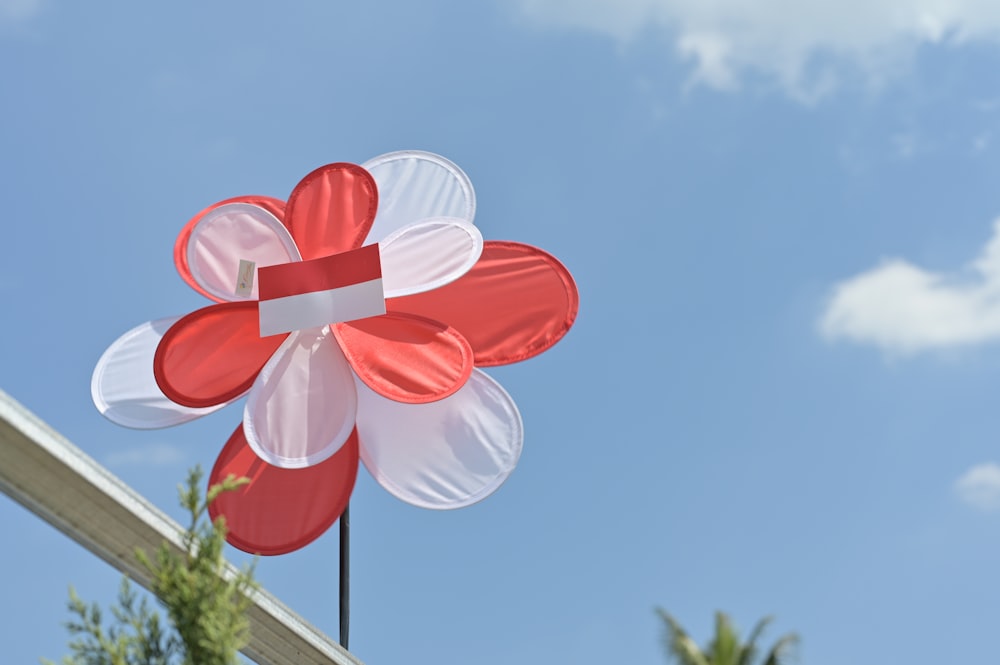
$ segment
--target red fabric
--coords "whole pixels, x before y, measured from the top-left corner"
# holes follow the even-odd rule
[[[467,380],[473,369],[473,351],[462,336],[452,328],[436,321],[405,314],[388,314],[335,325],[333,330],[355,373],[373,390],[386,398],[405,403],[426,403],[442,399],[456,392]]]
[[[260,370],[285,339],[287,333],[263,338],[259,336],[258,306],[256,301],[212,305],[196,311],[177,321],[163,336],[154,355],[154,376],[161,391],[172,401],[188,407],[205,407],[223,403],[236,397],[249,389]]]
[[[241,424],[235,431],[218,457],[209,479],[209,485],[217,484],[230,475],[250,478],[249,484],[235,491],[220,494],[209,508],[210,518],[225,517],[228,530],[227,542],[246,552],[262,555],[281,555],[303,547],[322,535],[342,514],[347,505],[356,480],[359,458],[358,437],[355,429],[340,450],[328,459],[314,466],[298,469],[284,469],[270,465],[259,458],[247,444]]]
[[[549,348],[565,335],[577,315],[579,299],[574,280],[558,260],[540,249],[514,242],[486,242],[480,259],[469,273],[448,285],[429,292],[388,300],[386,315],[330,326],[355,372],[365,384],[384,397],[404,403],[427,403],[452,395],[468,381],[474,365],[500,365],[529,358]],[[242,551],[273,556],[297,550],[315,540],[333,524],[346,508],[356,479],[360,448],[356,428],[338,453],[317,465],[299,469],[280,469],[261,460],[247,444],[242,425],[231,436],[217,460],[209,481],[213,485],[229,475],[251,478],[249,486],[219,496],[209,509],[212,518],[225,516],[229,530],[227,541]],[[244,301],[211,306],[187,315],[168,330],[157,348],[153,369],[159,387],[169,399],[187,406],[200,407],[223,403],[246,391],[287,334],[259,338],[258,303]],[[175,245],[175,262],[182,278],[197,291],[213,299],[194,282],[187,260],[187,244],[195,224],[207,213],[220,205],[239,202],[259,205],[284,222],[306,262],[360,248],[374,221],[379,198],[375,182],[365,168],[338,162],[314,170],[297,185],[286,204],[275,198],[251,196],[228,199],[202,210],[183,229]],[[260,279],[261,294],[271,292]]]
[[[376,183],[370,174],[360,166],[347,163],[335,163],[318,168],[302,179],[289,196],[284,221],[305,260],[322,257],[360,247],[372,225],[377,210],[378,198]]]
[[[382,278],[379,248],[376,243],[365,247],[315,259],[258,268],[259,300],[268,300],[311,292],[334,289]]]
[[[538,248],[515,242],[486,241],[481,258],[470,271],[454,282],[431,291],[387,300],[388,312],[406,312],[449,323],[466,338],[474,351],[476,366],[502,365],[530,358],[548,349],[566,334],[576,317],[579,301],[577,288],[569,272],[556,258]]]
[[[207,207],[194,216],[182,229],[174,245],[174,259],[175,265],[182,279],[198,293],[216,302],[224,302],[224,301],[208,293],[198,285],[191,273],[187,258],[187,247],[190,236],[194,227],[205,214],[222,205],[233,203],[243,203],[257,205],[281,220],[284,216],[285,202],[272,197],[251,195],[236,197],[221,201]]]

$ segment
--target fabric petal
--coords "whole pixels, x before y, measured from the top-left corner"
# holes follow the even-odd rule
[[[260,372],[249,394],[244,413],[244,432],[249,446],[266,462],[282,468],[298,468],[315,465],[330,457],[346,442],[354,427],[357,404],[357,396],[350,365],[328,328],[299,331],[289,336]]]
[[[256,455],[247,443],[241,424],[232,435],[217,459],[209,480],[209,486],[219,483],[230,475],[249,478],[250,483],[234,491],[221,493],[209,506],[209,513],[213,521],[218,517],[226,517],[227,542],[246,552],[261,555],[280,555],[302,548],[323,534],[339,517],[347,506],[356,480],[358,465],[358,437],[354,431],[338,452],[320,464],[303,469],[284,469],[267,464]]]
[[[443,217],[457,217],[472,223],[475,215],[476,203],[473,187],[467,175],[455,164],[443,157],[432,153],[420,151],[398,151],[376,157],[362,164],[377,182],[380,200],[379,209],[369,236],[370,241],[379,241],[403,226],[428,218]]]
[[[257,268],[299,260],[299,253],[290,235],[278,218],[260,207],[244,203],[232,203],[216,207],[201,217],[191,230],[187,245],[186,258],[191,277],[214,299],[224,301],[257,299],[257,280],[253,279],[251,291],[245,295],[236,295],[241,260],[253,262]]]
[[[383,398],[359,381],[358,431],[361,444],[361,459],[376,481],[397,498],[416,506],[433,509],[450,509],[463,507],[481,500],[495,492],[515,468],[523,446],[523,430],[521,418],[513,401],[500,385],[482,371],[475,370],[463,388],[448,398],[431,404],[417,405],[403,404]]]
[[[153,361],[153,373],[160,389],[170,400],[189,407],[208,407],[227,402],[240,396],[249,389],[258,373],[287,335],[279,335],[263,338],[259,336],[257,302],[237,302],[213,305],[196,311],[180,319],[166,331],[156,350]]]
[[[470,270],[482,254],[483,238],[478,229],[469,222],[458,218],[435,218],[411,224],[397,230],[378,243],[381,257],[382,281],[386,297],[398,297],[435,289],[457,279]]]
[[[224,407],[229,402],[223,402],[209,408],[189,408],[169,400],[158,387],[153,373],[154,355],[158,344],[165,333],[180,317],[171,317],[144,323],[128,331],[109,346],[97,363],[92,377],[91,390],[94,403],[101,414],[116,424],[137,429],[157,429],[185,423]]]
[[[318,168],[303,178],[290,195],[286,209],[285,222],[304,259],[318,258],[360,247],[368,234],[376,214],[379,198],[378,190],[372,176],[362,167],[347,163],[335,163]]]
[[[454,393],[464,385],[473,369],[473,353],[465,339],[453,329],[436,321],[405,314],[390,314],[334,325],[334,332],[356,375],[370,388],[382,396],[398,402],[421,404],[442,399]]]
[[[538,248],[514,242],[485,241],[482,257],[471,270],[455,281],[435,290],[386,301],[388,311],[410,313],[449,323],[468,340],[474,352],[476,366],[502,365],[530,358],[548,349],[566,334],[574,322],[579,306],[578,291],[570,273],[556,258]]]
[[[285,202],[271,197],[259,196],[244,196],[229,199],[216,203],[204,209],[192,218],[181,231],[175,243],[174,250],[174,261],[179,274],[186,283],[199,293],[217,302],[222,302],[237,299],[227,291],[225,297],[219,297],[212,294],[202,286],[192,273],[188,253],[188,244],[193,230],[206,215],[219,207],[231,204],[248,204],[259,208],[278,219],[283,219]]]

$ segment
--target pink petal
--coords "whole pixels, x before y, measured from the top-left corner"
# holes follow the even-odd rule
[[[469,271],[480,258],[483,247],[483,239],[478,229],[469,222],[456,218],[429,218],[401,228],[379,242],[383,287],[387,298],[398,297],[435,289],[454,281]]]
[[[188,245],[193,230],[206,214],[221,206],[236,203],[248,204],[256,206],[280,220],[283,218],[285,202],[271,197],[259,196],[243,196],[229,199],[216,203],[204,209],[192,218],[182,229],[175,243],[174,250],[174,261],[179,274],[186,283],[199,293],[217,302],[221,302],[236,299],[227,297],[223,298],[213,295],[203,286],[199,282],[192,273],[188,253]]]
[[[355,373],[370,388],[382,396],[398,402],[413,403],[426,403],[442,399],[456,392],[465,383],[473,369],[473,353],[465,339],[453,329],[436,321],[403,314],[386,315],[337,324],[333,329]]]
[[[244,431],[248,444],[264,460],[273,465],[285,468],[298,468],[317,464],[333,455],[345,442],[354,428],[357,402],[356,390],[350,366],[333,336],[325,328],[300,331],[289,336],[260,372],[249,394],[244,413]]]
[[[235,431],[218,457],[209,479],[209,486],[219,483],[230,475],[250,478],[250,483],[235,491],[220,494],[209,508],[210,518],[225,517],[228,530],[227,542],[248,553],[263,555],[280,555],[299,549],[322,535],[338,518],[346,508],[356,480],[358,465],[358,438],[355,431],[337,453],[318,465],[300,469],[283,469],[268,464],[259,458],[248,445],[241,425]]]

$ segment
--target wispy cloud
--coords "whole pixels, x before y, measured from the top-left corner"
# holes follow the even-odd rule
[[[972,141],[972,149],[974,153],[981,153],[986,151],[989,147],[993,137],[992,132],[986,131],[975,136]]]
[[[972,467],[961,476],[955,483],[955,491],[962,501],[977,509],[989,512],[1000,510],[1000,465],[991,462],[987,462]]]
[[[929,271],[902,259],[886,259],[882,264],[836,285],[819,324],[821,333],[829,340],[844,340],[876,346],[889,353],[906,354],[932,349],[968,345],[1000,339],[1000,219],[994,225],[994,233],[979,257],[962,270],[951,273]]]
[[[43,4],[43,0],[0,0],[0,24],[7,22],[8,23],[26,20],[34,16],[40,12]]]
[[[161,443],[114,452],[106,456],[105,464],[110,467],[135,466],[168,466],[177,464],[185,460],[185,455],[180,449],[170,445]]]
[[[517,0],[521,12],[539,24],[577,28],[606,34],[624,43],[649,30],[662,30],[670,37],[679,56],[692,61],[692,80],[716,89],[735,89],[747,75],[762,74],[780,82],[791,95],[810,102],[834,90],[845,73],[860,74],[869,82],[882,82],[906,68],[921,45],[1000,41],[1000,3],[963,0],[816,0],[809,2],[773,0]]]

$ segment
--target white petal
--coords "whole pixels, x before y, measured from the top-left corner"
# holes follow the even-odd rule
[[[451,396],[439,401],[425,404],[405,404],[383,398],[358,381],[358,425],[362,460],[375,480],[397,498],[416,506],[434,509],[460,508],[484,499],[499,488],[516,466],[523,446],[523,425],[515,404],[502,387],[481,370],[474,370],[465,386]]]
[[[357,407],[357,396],[352,372],[347,360],[328,328],[300,331],[289,336],[264,367],[251,387],[244,414],[244,433],[251,448],[265,461],[275,466],[286,468],[300,468],[317,464],[333,455],[345,443],[354,427]]]
[[[383,285],[386,298],[403,296],[435,289],[461,277],[477,262],[483,250],[483,238],[478,229],[470,223],[459,218],[435,218],[408,225],[397,230],[379,243]]]
[[[472,223],[476,206],[474,190],[467,175],[455,164],[443,157],[424,151],[399,151],[375,157],[362,165],[374,178],[377,184],[379,199],[377,215],[366,242],[370,243],[381,240],[401,227],[420,220],[437,217],[457,217]]]
[[[93,373],[91,388],[93,401],[102,415],[119,425],[137,429],[157,429],[181,424],[221,409],[231,402],[204,408],[190,408],[172,402],[158,389],[153,372],[153,358],[157,347],[164,334],[180,317],[171,317],[144,323],[128,331],[113,343],[100,358]]]
[[[191,274],[198,284],[212,295],[226,301],[253,299],[258,297],[256,270],[250,295],[239,296],[235,294],[240,275],[240,260],[252,261],[256,268],[300,260],[300,255],[288,231],[276,217],[261,207],[243,203],[231,203],[216,207],[204,215],[193,228],[187,244],[187,259]]]

